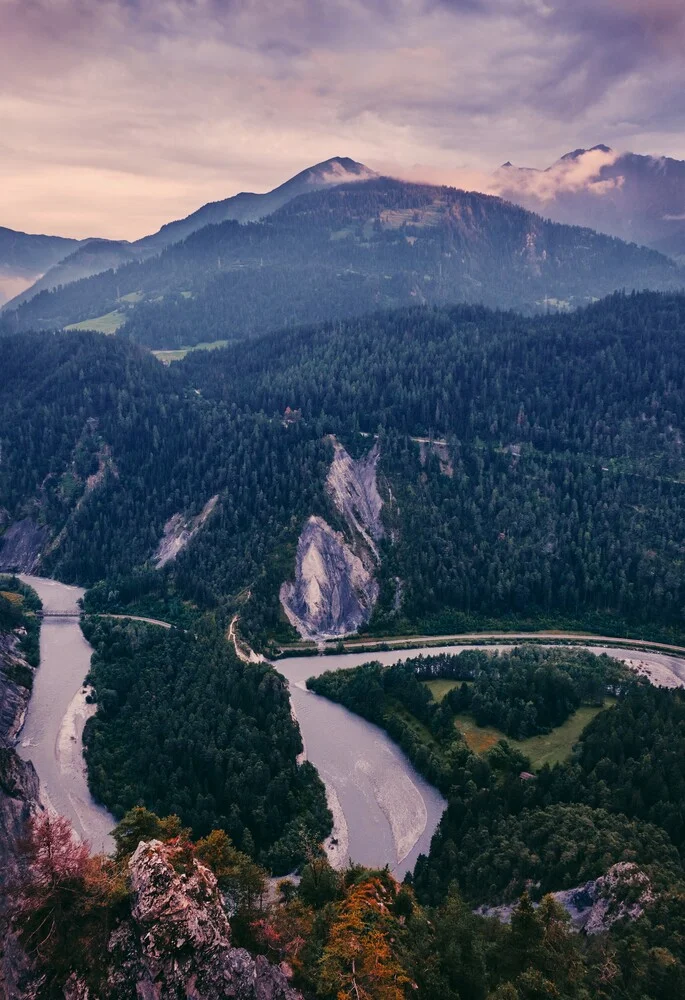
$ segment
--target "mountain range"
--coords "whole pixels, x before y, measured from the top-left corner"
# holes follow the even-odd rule
[[[517,167],[508,162],[496,173],[497,187],[502,196],[562,223],[587,226],[625,240],[648,246],[677,258],[685,259],[685,161],[669,158],[617,152],[602,143],[589,149],[575,149],[544,170]]]
[[[0,292],[21,291],[3,309],[2,331],[81,325],[109,333],[119,330],[153,348],[176,348],[213,340],[232,340],[299,323],[341,319],[376,309],[422,303],[445,304],[463,301],[532,312],[577,307],[620,289],[674,290],[685,286],[685,274],[678,259],[685,246],[685,162],[617,153],[603,145],[571,151],[545,171],[503,165],[494,180],[506,198],[382,177],[349,157],[334,157],[305,170],[266,194],[243,193],[205,206],[135,242],[94,239],[78,241],[0,231]]]
[[[0,229],[0,305],[4,299],[14,299],[13,306],[27,301],[42,290],[55,288],[156,253],[207,225],[232,220],[243,222],[255,221],[269,215],[294,197],[332,185],[375,177],[375,172],[347,157],[334,157],[304,170],[273,190],[263,194],[244,192],[223,200],[206,204],[185,218],[165,224],[159,231],[134,242],[101,239],[69,240],[58,237],[36,236]],[[3,289],[3,273],[7,275]]]
[[[234,340],[293,325],[345,318],[379,309],[418,304],[447,304],[462,301],[532,312],[572,308],[621,289],[675,290],[685,286],[685,275],[673,260],[656,252],[589,230],[557,224],[499,198],[442,187],[415,184],[383,177],[371,177],[298,195],[258,222],[229,220],[206,226],[155,253],[33,297],[4,307],[3,331],[78,326],[123,334],[154,348],[179,348],[203,341]]]

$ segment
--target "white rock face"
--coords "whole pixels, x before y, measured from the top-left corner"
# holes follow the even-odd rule
[[[334,505],[346,523],[347,533],[336,532],[322,517],[311,516],[306,523],[298,543],[294,581],[283,583],[280,592],[281,603],[290,622],[303,639],[318,641],[350,635],[369,620],[378,597],[378,584],[373,575],[381,559],[377,544],[384,534],[381,513],[383,502],[378,489],[376,471],[380,451],[377,443],[364,458],[356,460],[333,438],[334,456],[327,478],[326,489]]]
[[[334,440],[334,457],[327,479],[327,489],[337,509],[344,517],[352,532],[360,534],[377,560],[379,556],[375,543],[383,537],[384,531],[381,519],[382,499],[378,490],[376,470],[381,451],[377,443],[365,457],[355,462],[340,443]]]
[[[175,560],[179,552],[183,550],[202,527],[214,509],[218,500],[218,495],[214,495],[205,505],[200,514],[193,518],[186,518],[180,513],[174,514],[166,523],[164,527],[164,534],[153,556],[153,562],[156,568],[161,568],[169,562]]]
[[[645,907],[656,899],[649,877],[632,862],[619,862],[611,867],[605,875],[572,889],[552,893],[553,897],[561,904],[570,916],[572,928],[589,935],[606,932],[616,921],[623,919],[636,920],[643,914]],[[509,923],[517,904],[513,903],[493,907],[481,906],[475,911],[478,915],[495,917],[504,923]]]
[[[355,631],[369,618],[378,596],[378,585],[362,560],[349,547],[342,533],[336,532],[320,517],[313,516],[308,519],[298,542],[295,581],[286,582],[281,586],[280,599],[289,620],[303,638],[316,640],[340,637]]]

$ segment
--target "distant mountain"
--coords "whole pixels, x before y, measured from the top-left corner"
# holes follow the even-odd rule
[[[297,196],[344,183],[375,178],[377,174],[364,165],[347,157],[336,156],[306,169],[271,191],[264,194],[243,192],[221,201],[206,204],[188,217],[165,225],[157,233],[139,240],[136,245],[146,251],[157,250],[184,239],[192,233],[208,225],[233,220],[241,222],[251,222],[267,217]]]
[[[12,300],[12,306],[16,307],[32,298],[41,291],[53,289],[103,272],[139,258],[140,255],[133,246],[126,241],[115,241],[103,239],[91,239],[76,245],[76,249],[53,265],[36,281]]]
[[[244,192],[218,202],[208,203],[187,217],[164,225],[158,232],[131,243],[124,241],[96,240],[76,242],[48,266],[60,261],[60,267],[45,274],[45,267],[28,275],[41,280],[27,281],[15,288],[9,284],[7,299],[13,299],[10,307],[15,308],[44,290],[48,290],[122,266],[132,260],[145,258],[160,252],[170,244],[181,241],[194,232],[210,224],[216,224],[231,220],[246,222],[256,221],[269,215],[297,196],[343,183],[374,178],[377,174],[364,165],[346,157],[334,157],[306,169],[271,191],[263,194]],[[77,251],[67,260],[61,259],[71,250]]]
[[[261,222],[240,224],[234,221],[207,226],[155,256],[38,296],[6,317],[6,330],[64,326],[117,312],[123,334],[155,348],[192,345],[200,341],[243,338],[291,325],[343,318],[388,307],[426,303],[444,304],[464,301],[531,312],[575,307],[618,289],[676,289],[685,286],[685,273],[665,256],[586,229],[558,225],[492,196],[380,178],[332,187],[295,198]]]
[[[79,246],[79,241],[62,237],[30,234],[0,227],[0,304],[16,295],[28,287],[47,270]]]
[[[562,223],[588,226],[623,239],[645,245],[685,260],[685,161],[668,158],[616,152],[601,144],[588,149],[575,149],[545,170],[514,167],[509,162],[499,169],[496,176],[500,193],[507,198]]]

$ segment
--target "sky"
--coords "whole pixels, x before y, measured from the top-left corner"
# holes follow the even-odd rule
[[[138,238],[206,203],[246,190],[266,191],[307,166],[335,155],[350,156],[384,173],[492,191],[491,172],[504,161],[543,168],[571,149],[605,143],[615,149],[685,158],[685,0],[0,0],[0,226],[77,237]]]

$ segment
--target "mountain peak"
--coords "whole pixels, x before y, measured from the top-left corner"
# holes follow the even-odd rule
[[[348,157],[340,156],[335,156],[307,168],[285,182],[278,190],[293,185],[298,185],[302,183],[327,186],[354,181],[376,179],[379,175],[365,165]]]
[[[579,159],[582,156],[589,152],[603,152],[601,153],[609,154],[613,152],[611,148],[604,144],[597,144],[589,149],[583,148],[578,148],[561,156],[560,162]]]

